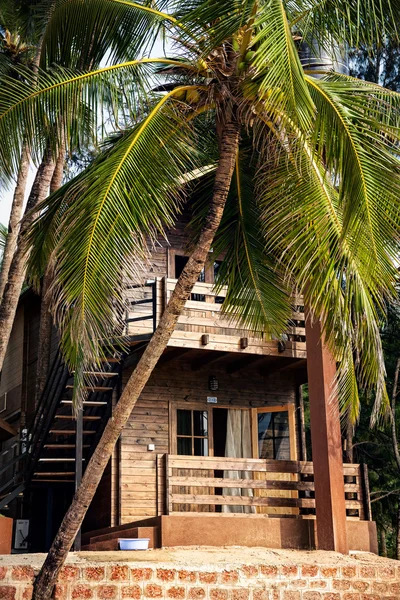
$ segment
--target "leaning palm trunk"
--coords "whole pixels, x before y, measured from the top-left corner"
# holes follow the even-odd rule
[[[198,241],[181,275],[156,331],[139,361],[120,398],[89,463],[72,503],[63,520],[52,546],[35,583],[33,596],[34,600],[46,600],[50,598],[56,580],[86,513],[117,441],[143,389],[152,373],[174,330],[178,319],[206,261],[215,235],[220,224],[230,186],[239,144],[239,129],[236,123],[227,123],[221,136],[219,164],[216,173],[213,196],[209,209],[206,222],[202,230]]]
[[[52,262],[47,267],[43,278],[41,300],[40,323],[39,329],[38,352],[38,356],[35,387],[35,405],[36,405],[43,391],[47,377],[50,363],[51,345],[51,339],[53,322],[50,310],[50,301],[48,292],[53,276]],[[50,194],[56,191],[61,187],[63,176],[63,172],[65,157],[65,144],[62,144],[60,148],[52,179],[50,185]]]
[[[33,209],[46,197],[54,171],[55,165],[49,151],[44,158],[38,170],[28,199],[27,208],[28,213],[22,224],[17,248],[14,254],[11,262],[7,280],[0,308],[0,328],[1,332],[0,341],[0,371],[2,369],[7,348],[13,325],[20,294],[24,283],[27,255],[23,235],[34,219]]]

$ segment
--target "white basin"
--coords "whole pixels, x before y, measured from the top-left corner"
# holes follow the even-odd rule
[[[119,546],[119,550],[146,550],[148,549],[150,538],[118,538]]]

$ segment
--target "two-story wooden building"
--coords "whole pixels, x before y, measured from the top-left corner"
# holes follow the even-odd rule
[[[335,364],[321,341],[319,326],[306,321],[301,298],[294,299],[293,318],[281,340],[266,339],[263,334],[244,330],[221,314],[224,290],[215,291],[214,282],[220,259],[210,252],[210,260],[197,283],[167,347],[135,407],[117,445],[82,527],[82,549],[118,549],[118,537],[150,537],[152,546],[235,545],[298,548],[355,549],[377,551],[375,524],[371,520],[366,471],[361,465],[342,465],[340,430],[337,408],[329,399]],[[81,463],[84,470],[124,385],[154,331],[187,259],[187,219],[182,218],[174,231],[152,251],[150,265],[142,285],[127,287],[126,333],[130,349],[121,357],[117,350],[107,358],[103,370],[94,374],[80,422],[74,418],[71,399],[73,379],[54,346],[52,367],[40,403],[33,407],[39,302],[31,291],[22,295],[0,383],[0,426],[3,454],[0,469],[0,512],[30,519],[30,550],[47,550],[73,495]],[[307,462],[300,387],[309,380],[314,462]]]

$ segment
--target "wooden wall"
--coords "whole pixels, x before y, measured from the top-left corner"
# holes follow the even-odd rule
[[[229,375],[222,360],[196,371],[191,370],[197,356],[204,356],[204,351],[192,351],[188,359],[178,358],[156,368],[138,401],[121,436],[120,445],[119,480],[120,486],[120,513],[117,519],[121,524],[162,514],[164,510],[163,470],[161,464],[161,455],[170,452],[169,443],[169,403],[174,401],[196,403],[201,407],[207,406],[206,399],[208,395],[217,395],[219,406],[234,406],[253,407],[294,403],[296,388],[294,376],[286,374],[270,374],[267,362],[264,373],[258,361],[257,367],[248,367]],[[208,379],[211,374],[219,378],[219,391],[211,393],[208,388]],[[124,370],[123,382],[125,384],[134,367]],[[147,444],[155,444],[155,451],[147,451]],[[157,478],[157,460],[159,467]],[[157,501],[157,487],[159,492]]]
[[[15,319],[5,357],[1,376],[0,389],[0,418],[7,418],[11,415],[19,410],[21,403],[21,395],[23,376],[24,338],[24,307],[20,305],[17,310]]]

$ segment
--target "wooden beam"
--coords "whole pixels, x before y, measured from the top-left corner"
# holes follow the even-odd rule
[[[232,354],[229,352],[220,352],[210,351],[204,354],[206,355],[197,359],[192,363],[191,368],[193,371],[197,371],[206,366],[212,363],[221,359],[226,356]]]
[[[229,363],[226,368],[226,373],[231,374],[237,372],[249,366],[254,366],[254,364],[261,361],[265,362],[269,360],[264,356],[252,355],[244,355],[246,356],[241,355],[240,358]]]
[[[18,431],[4,419],[0,419],[0,429],[2,429],[9,434],[10,437],[13,437],[18,435]]]
[[[170,362],[171,361],[181,357],[182,356],[191,352],[192,350],[193,349],[181,348],[176,348],[171,350],[167,350],[160,358],[157,364],[157,366],[162,366]]]
[[[276,375],[277,373],[281,373],[290,371],[293,372],[297,369],[306,369],[306,363],[307,365],[306,359],[290,358],[277,358],[272,364],[267,374],[268,375]]]
[[[333,356],[324,341],[321,323],[317,321],[312,324],[309,312],[306,317],[307,361],[310,410],[312,453],[314,472],[318,549],[339,552],[344,554],[348,553],[343,461],[342,455],[339,407],[337,392],[334,386],[336,377],[336,363]]]

